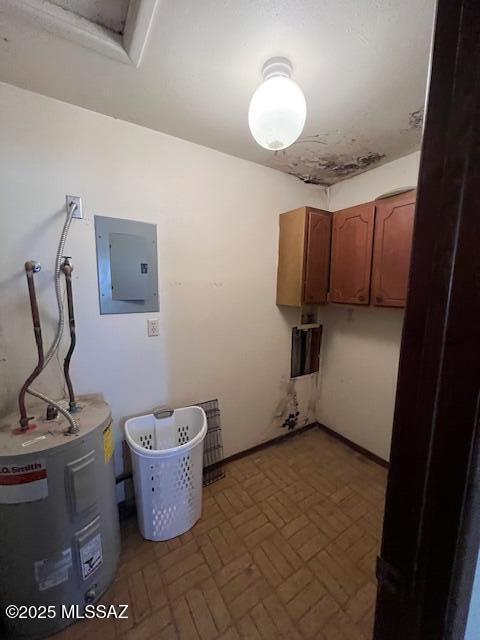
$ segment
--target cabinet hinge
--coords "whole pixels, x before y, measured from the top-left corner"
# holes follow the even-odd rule
[[[377,579],[380,585],[395,595],[402,595],[405,590],[405,582],[404,577],[397,569],[380,557],[377,557],[376,574]]]

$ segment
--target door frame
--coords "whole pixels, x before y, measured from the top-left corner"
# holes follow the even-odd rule
[[[473,578],[465,572],[466,546],[461,542],[472,514],[471,482],[474,476],[476,443],[478,439],[480,371],[480,4],[477,0],[438,0],[433,42],[428,96],[419,176],[409,289],[402,339],[382,548],[377,569],[379,583],[374,635],[374,640],[462,640]]]

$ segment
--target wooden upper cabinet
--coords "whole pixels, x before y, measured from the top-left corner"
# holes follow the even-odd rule
[[[277,281],[277,304],[299,307],[305,304],[321,304],[327,302],[330,255],[331,213],[310,207],[303,207],[280,215],[279,255]]]
[[[363,204],[335,212],[333,219],[332,249],[330,279],[330,302],[368,305],[369,301],[375,210],[374,202]]]
[[[331,221],[331,214],[319,210],[308,209],[306,223],[307,227],[305,261],[305,271],[303,297],[304,304],[326,303],[328,294],[328,283],[330,263]]]
[[[372,282],[372,303],[377,306],[403,307],[406,303],[411,252],[416,192],[415,190],[376,201],[376,214]]]

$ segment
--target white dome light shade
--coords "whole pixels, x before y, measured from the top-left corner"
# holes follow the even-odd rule
[[[302,132],[305,124],[306,114],[306,105],[305,98],[301,89],[289,76],[289,67],[284,62],[284,66],[267,63],[264,67],[265,80],[257,89],[252,97],[250,104],[248,118],[250,130],[257,143],[264,148],[275,151],[288,147],[296,141]],[[280,67],[280,73],[275,71]],[[269,76],[269,68],[272,72]]]

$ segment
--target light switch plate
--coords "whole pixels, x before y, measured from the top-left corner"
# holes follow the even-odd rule
[[[148,336],[151,337],[159,336],[160,332],[160,322],[159,318],[151,318],[147,320],[148,332]]]

